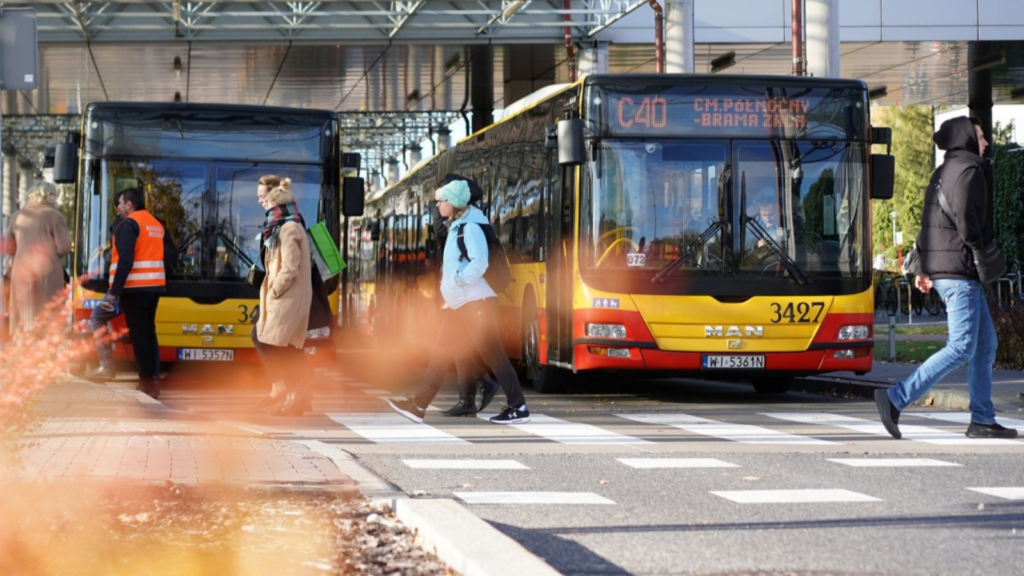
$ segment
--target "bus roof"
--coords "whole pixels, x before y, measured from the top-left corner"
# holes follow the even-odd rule
[[[624,81],[634,84],[655,84],[670,83],[677,86],[709,84],[726,85],[758,85],[788,87],[849,88],[867,90],[867,85],[862,80],[846,78],[825,78],[772,75],[712,74],[595,74],[586,77],[585,82],[589,85],[620,84]]]
[[[86,115],[91,115],[97,113],[101,115],[105,112],[124,111],[141,111],[192,114],[212,113],[217,114],[251,114],[274,115],[295,115],[335,120],[339,119],[337,113],[327,110],[250,105],[196,103],[137,102],[93,102],[86,107]]]

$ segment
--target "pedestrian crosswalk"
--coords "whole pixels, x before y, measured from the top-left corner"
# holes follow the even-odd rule
[[[393,412],[381,413],[358,412],[325,414],[363,440],[378,444],[406,444],[415,445],[542,441],[575,446],[647,446],[663,443],[706,440],[753,445],[831,447],[890,438],[881,424],[870,419],[828,412],[807,411],[803,412],[768,412],[758,413],[767,423],[779,422],[777,427],[723,421],[683,412],[668,412],[603,414],[592,422],[580,421],[589,418],[570,414],[559,417],[533,412],[531,422],[497,428],[486,420],[493,414],[478,414],[477,418],[458,418],[428,417],[424,423],[414,423]],[[999,446],[1024,448],[1022,440],[966,438],[963,426],[969,422],[969,414],[943,413],[905,413],[900,423],[904,441],[943,446]],[[1024,421],[1001,419],[1005,424],[1024,427]],[[934,421],[938,426],[923,426],[909,421]],[[684,431],[684,434],[665,434],[665,428]],[[889,466],[926,465],[903,463]],[[792,423],[802,425],[795,433]],[[941,427],[945,421],[953,426]]]
[[[764,416],[804,424],[821,424],[843,428],[865,435],[889,437],[889,433],[884,428],[881,423],[849,416],[820,412],[806,412],[804,413],[763,413]],[[939,445],[1007,445],[1020,444],[1016,441],[1003,439],[975,439],[967,438],[962,432],[955,432],[911,424],[901,421],[899,426],[904,439]]]

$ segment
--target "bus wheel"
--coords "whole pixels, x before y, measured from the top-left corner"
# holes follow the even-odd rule
[[[755,391],[759,394],[783,394],[787,392],[791,389],[793,382],[793,377],[787,376],[772,376],[766,377],[756,378],[752,380],[752,384]]]
[[[532,383],[535,391],[542,394],[558,393],[564,390],[566,377],[564,371],[554,367],[540,365],[539,358],[540,337],[538,320],[534,319],[524,324],[525,328],[523,340],[523,361],[526,367],[526,376]]]

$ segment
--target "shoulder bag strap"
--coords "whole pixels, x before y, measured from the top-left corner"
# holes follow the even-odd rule
[[[470,261],[470,260],[464,238],[464,231],[465,223],[463,223],[458,226],[457,231],[457,244],[460,251],[460,261]]]
[[[953,212],[946,198],[942,188],[941,178],[938,182],[937,189],[938,200],[941,208],[944,213],[955,226],[956,224],[956,220]]]

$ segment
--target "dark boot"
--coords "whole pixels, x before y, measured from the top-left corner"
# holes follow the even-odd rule
[[[444,416],[454,417],[461,416],[469,416],[477,414],[477,410],[473,399],[460,399],[455,405],[447,410],[440,413]]]
[[[159,399],[161,385],[159,377],[152,377],[154,378],[143,379],[140,383],[139,390],[154,399]]]
[[[301,390],[299,391],[292,391],[287,394],[287,398],[283,404],[270,412],[272,415],[281,416],[301,416],[312,410],[311,399],[311,394],[307,391]]]
[[[480,380],[482,387],[482,395],[481,404],[479,409],[482,411],[490,404],[496,394],[500,389],[500,384],[492,377],[489,374],[485,374]]]

